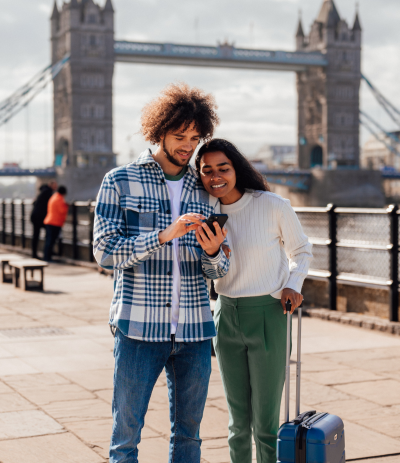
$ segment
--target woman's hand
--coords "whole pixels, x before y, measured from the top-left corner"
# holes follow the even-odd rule
[[[204,222],[199,226],[198,226],[195,233],[197,240],[202,248],[209,256],[213,256],[217,254],[227,234],[227,231],[224,227],[222,230],[217,221],[213,223],[216,232],[215,236],[206,223]]]
[[[284,288],[282,292],[281,298],[281,302],[284,312],[285,315],[286,313],[286,303],[289,299],[291,302],[291,309],[290,313],[293,314],[294,310],[301,305],[302,301],[303,301],[303,297],[301,294],[290,288]]]
[[[170,225],[159,233],[159,241],[161,245],[176,238],[183,236],[189,232],[189,231],[196,230],[205,218],[203,215],[199,214],[192,213],[188,213],[183,215],[179,217]]]
[[[221,247],[227,258],[228,259],[230,259],[230,256],[231,250],[229,246],[225,244],[221,244]]]

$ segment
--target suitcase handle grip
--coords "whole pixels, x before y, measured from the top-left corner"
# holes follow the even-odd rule
[[[293,420],[294,424],[299,424],[306,420],[308,418],[316,414],[316,410],[312,410],[303,413],[299,415]]]
[[[290,391],[290,358],[291,336],[291,300],[286,301],[287,321],[287,329],[286,352],[285,388],[285,418],[286,422],[289,422],[289,413]],[[298,308],[298,322],[297,351],[296,374],[296,417],[300,415],[300,390],[301,368],[301,333],[302,311],[302,302]]]

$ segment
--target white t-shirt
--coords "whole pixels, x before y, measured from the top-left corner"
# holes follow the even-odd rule
[[[181,285],[180,263],[179,252],[179,238],[177,238],[172,240],[173,246],[173,287],[172,300],[171,323],[171,334],[175,334],[178,322],[179,316],[180,287]],[[175,221],[180,215],[180,203],[184,179],[184,175],[178,180],[168,180],[168,176],[166,176],[166,183],[168,188],[170,199],[172,217],[172,221]]]

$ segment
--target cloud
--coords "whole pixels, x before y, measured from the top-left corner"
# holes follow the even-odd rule
[[[136,134],[127,143],[127,136],[137,133],[140,127],[140,111],[144,104],[153,97],[168,83],[182,80],[214,93],[218,103],[222,122],[216,134],[230,138],[247,153],[254,153],[264,143],[296,143],[296,112],[297,100],[294,74],[277,72],[229,70],[124,64],[119,63],[115,65],[114,88],[114,150],[121,153],[120,160],[127,160],[131,147],[137,154],[148,145]],[[140,41],[215,44],[226,39],[243,48],[254,46],[258,48],[293,50],[299,9],[302,9],[303,26],[307,33],[322,4],[322,0],[232,0],[187,0],[180,2],[169,0],[113,0],[115,11],[115,38]],[[15,0],[2,3],[0,18],[0,39],[4,45],[0,50],[0,99],[5,98],[47,65],[50,59],[50,24],[48,19],[54,0]],[[361,0],[360,15],[363,32],[363,71],[392,102],[400,108],[400,88],[397,83],[400,67],[400,44],[398,38],[398,26],[400,18],[400,1],[386,0],[377,4],[376,0]],[[51,102],[49,93],[44,100],[39,100],[31,110],[31,131],[37,130],[40,135],[33,139],[36,145],[32,147],[31,162],[43,165],[49,162],[49,152],[43,153],[44,140],[43,127],[47,123],[48,139],[52,140]],[[13,156],[24,158],[25,120],[23,114],[13,122]],[[367,89],[362,85],[361,100],[363,109],[380,120],[385,127],[393,128]],[[339,13],[352,25],[355,13],[354,2],[335,0]],[[0,128],[0,164],[4,159],[4,129]],[[253,23],[253,35],[249,28]],[[367,137],[363,130],[363,141]]]

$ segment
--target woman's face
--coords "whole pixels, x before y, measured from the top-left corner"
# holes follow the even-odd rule
[[[239,198],[235,199],[235,201],[241,197],[241,195],[236,188],[236,173],[233,167],[232,163],[224,153],[220,151],[205,153],[200,162],[200,176],[203,184],[207,192],[213,196],[219,198],[225,198],[236,197],[239,193]],[[226,204],[229,202],[221,201]]]

